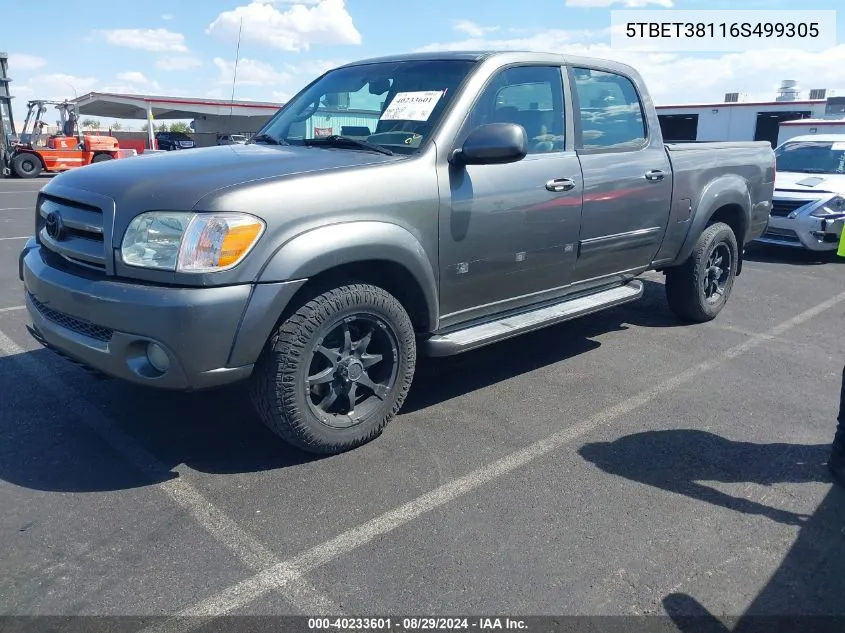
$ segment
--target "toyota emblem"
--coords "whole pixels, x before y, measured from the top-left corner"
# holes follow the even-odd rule
[[[63,227],[62,219],[59,213],[53,211],[48,214],[46,218],[45,225],[46,231],[49,236],[55,240],[60,239]]]

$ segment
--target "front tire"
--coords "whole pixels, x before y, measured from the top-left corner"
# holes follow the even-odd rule
[[[253,404],[265,425],[287,442],[305,451],[320,454],[336,454],[363,445],[379,436],[401,407],[410,388],[416,364],[416,337],[411,320],[400,302],[382,288],[365,284],[349,284],[323,292],[306,301],[292,314],[283,321],[271,337],[254,370],[250,390]]]
[[[92,160],[92,164],[106,161],[113,160],[114,157],[109,154],[104,153],[102,154],[98,154],[94,156]]]
[[[13,173],[20,178],[34,178],[40,175],[43,167],[38,156],[28,153],[23,153],[16,156],[12,161],[11,168]]]
[[[726,223],[717,222],[707,227],[699,237],[689,258],[680,266],[667,269],[665,288],[670,309],[682,320],[699,323],[713,320],[725,306],[731,293],[735,278],[739,254],[736,236]]]

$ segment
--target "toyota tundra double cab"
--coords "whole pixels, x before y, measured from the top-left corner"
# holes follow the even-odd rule
[[[523,52],[456,52],[400,55],[350,63],[321,74],[278,111],[248,143],[159,154],[90,166],[57,176],[40,191],[35,212],[35,234],[20,254],[20,269],[33,337],[70,360],[102,374],[161,389],[196,390],[242,381],[261,419],[285,441],[314,453],[337,453],[376,438],[400,409],[409,390],[419,355],[453,355],[641,298],[643,271],[663,271],[668,304],[683,321],[713,320],[729,300],[747,243],[763,234],[771,209],[776,158],[768,142],[664,144],[654,105],[638,72],[627,65],[598,59]]]

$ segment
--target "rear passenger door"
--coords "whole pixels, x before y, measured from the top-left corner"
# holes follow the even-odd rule
[[[584,185],[584,195],[574,282],[585,282],[646,267],[650,264],[658,251],[669,218],[672,190],[671,166],[656,121],[650,126],[646,113],[654,106],[649,102],[644,104],[633,79],[620,73],[598,68],[569,67],[569,78],[572,86],[577,154],[580,160]]]

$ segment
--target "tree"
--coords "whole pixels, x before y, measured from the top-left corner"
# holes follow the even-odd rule
[[[110,126],[110,129],[114,131],[119,131],[124,128],[123,127],[121,123],[117,121],[113,121]]]
[[[170,132],[177,132],[188,133],[192,132],[190,125],[186,123],[181,121],[177,121],[170,125]]]
[[[83,129],[95,129],[98,127],[98,123],[94,119],[89,118],[82,120],[81,125]]]

